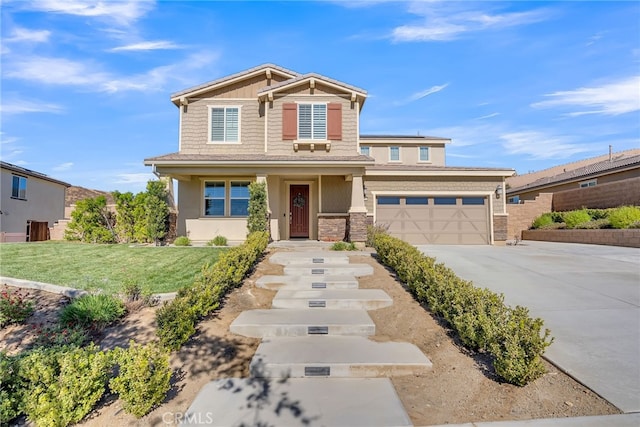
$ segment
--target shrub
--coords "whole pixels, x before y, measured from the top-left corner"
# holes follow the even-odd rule
[[[338,242],[333,243],[331,247],[330,246],[330,250],[339,251],[356,251],[357,249],[355,243],[351,242],[338,241]]]
[[[182,288],[174,300],[165,304],[156,314],[156,318],[158,326],[157,333],[162,344],[166,347],[172,349],[179,349],[195,331],[195,325],[199,319],[209,314],[219,307],[222,299],[230,290],[241,284],[267,246],[269,237],[267,232],[256,232],[250,234],[244,244],[232,248],[220,256],[217,262],[212,266],[205,264],[202,268],[201,274],[192,285]]]
[[[547,226],[554,223],[551,213],[545,213],[534,220],[532,224],[531,228],[536,229],[543,228],[541,227]]]
[[[577,210],[565,212],[562,215],[563,221],[568,229],[572,229],[581,224],[583,224],[591,221],[591,217],[588,212],[584,209],[580,210]]]
[[[628,228],[633,229],[639,229],[640,227],[640,221],[636,221],[632,223],[631,223]]]
[[[541,376],[545,373],[545,368],[542,362],[541,357],[547,347],[553,342],[553,338],[549,339],[550,331],[546,328],[541,336],[543,322],[540,318],[533,319],[529,316],[527,308],[517,306],[510,311],[506,322],[502,325],[499,337],[491,345],[491,353],[495,356],[494,365],[497,374],[508,382],[516,385],[523,386]]]
[[[191,244],[191,242],[189,238],[185,236],[180,236],[175,239],[174,244],[176,246],[190,246]]]
[[[85,327],[94,327],[100,329],[112,323],[123,316],[126,310],[123,302],[113,296],[102,294],[94,294],[81,296],[65,307],[63,309],[60,314],[60,321],[64,324],[69,325],[76,324]]]
[[[227,238],[223,236],[219,235],[218,235],[208,242],[207,243],[208,246],[227,246]]]
[[[179,349],[195,332],[196,317],[193,309],[186,298],[178,297],[170,302],[165,302],[163,306],[157,310],[156,314],[157,330],[157,335],[159,336],[161,344],[168,349],[175,350]]]
[[[263,232],[268,230],[268,210],[267,205],[266,182],[252,182],[249,186],[249,193],[248,212],[247,225],[248,233]]]
[[[610,228],[611,224],[608,218],[600,218],[602,219],[593,220],[583,223],[579,224],[574,228],[579,229],[599,229]]]
[[[118,367],[118,375],[110,380],[109,387],[114,392],[124,401],[123,407],[125,411],[139,417],[146,415],[152,408],[163,401],[170,387],[171,369],[169,363],[169,354],[155,343],[142,346],[131,341],[128,349],[117,348],[112,353],[113,359]]]
[[[625,206],[613,209],[609,214],[609,219],[613,228],[617,229],[621,229],[628,228],[634,223],[640,221],[640,207],[634,206]]]
[[[38,347],[71,346],[80,347],[89,341],[90,339],[86,329],[79,325],[65,325],[58,324],[51,326],[46,326],[38,325],[33,327],[36,337],[33,346]]]
[[[548,329],[541,337],[542,320],[529,318],[527,310],[520,307],[512,309],[504,304],[503,296],[486,289],[475,288],[472,283],[461,279],[449,268],[424,255],[413,246],[378,230],[370,232],[370,238],[381,262],[394,270],[399,280],[405,283],[416,299],[427,304],[433,313],[444,318],[452,327],[464,345],[472,349],[488,352],[492,355],[497,373],[505,380],[514,384],[522,385],[540,376],[545,371],[540,359],[546,347],[551,343]]]
[[[26,299],[27,294],[22,293],[20,290],[10,290],[6,285],[0,293],[0,328],[10,324],[23,322],[34,312],[34,305],[33,301]]]
[[[80,421],[87,415],[104,394],[111,365],[108,355],[93,345],[82,348],[73,348],[63,347],[35,349],[19,361],[19,376],[25,383],[25,389],[22,400],[22,407],[29,420],[40,426],[66,426]]]
[[[608,217],[610,210],[608,209],[587,209],[587,212],[594,221],[597,220],[608,218]]]
[[[18,358],[9,356],[4,352],[0,352],[0,425],[8,425],[11,420],[21,414],[19,406],[21,401],[22,385],[18,375]]]

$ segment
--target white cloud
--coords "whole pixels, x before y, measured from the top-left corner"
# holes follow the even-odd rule
[[[501,113],[496,112],[486,115],[475,118],[475,120],[483,120],[495,117],[501,115],[499,114]]]
[[[47,30],[32,30],[24,28],[17,27],[13,29],[10,37],[3,38],[3,43],[24,42],[32,42],[39,43],[48,42],[51,32]]]
[[[449,84],[450,83],[445,83],[447,84],[433,86],[423,91],[419,92],[416,93],[410,96],[408,100],[409,102],[418,100],[430,95],[441,91],[446,88]]]
[[[0,112],[3,114],[13,114],[36,113],[61,113],[65,110],[63,107],[57,104],[26,100],[16,99],[11,99],[7,100],[5,97],[0,105]]]
[[[160,41],[148,41],[142,42],[121,46],[114,48],[108,50],[111,52],[136,51],[163,50],[180,49],[183,47],[170,41],[158,40]]]
[[[154,174],[150,173],[123,173],[116,175],[116,179],[112,183],[119,184],[146,184],[148,181],[156,178]]]
[[[68,170],[75,164],[71,162],[67,162],[58,165],[52,168],[53,171],[59,172]]]
[[[123,25],[128,25],[133,23],[148,12],[155,7],[155,1],[149,0],[110,1],[102,0],[33,0],[21,3],[23,9],[39,11],[49,13],[56,13],[87,17],[100,18],[111,21]]]
[[[398,26],[392,30],[391,39],[397,42],[426,41],[445,41],[454,40],[466,33],[507,28],[535,23],[548,19],[549,15],[548,10],[540,9],[522,12],[493,13],[489,11],[477,10],[475,4],[460,2],[413,2],[409,11],[423,18],[423,22]]]
[[[196,70],[209,65],[218,58],[218,54],[208,53],[198,53],[176,63],[154,68],[144,73],[127,76],[118,75],[102,70],[100,66],[89,62],[74,61],[68,59],[37,56],[28,56],[15,60],[5,62],[5,77],[24,80],[48,85],[71,86],[79,87],[91,91],[112,93],[130,91],[152,91],[165,90],[165,86],[168,82],[182,79],[186,77],[186,72]]]
[[[593,87],[584,87],[573,90],[565,91],[560,91],[543,95],[552,99],[531,104],[535,108],[570,107],[578,107],[582,110],[567,113],[568,116],[578,116],[590,114],[619,115],[640,110],[640,76],[634,76],[611,83]],[[588,108],[583,111],[582,108]]]
[[[515,155],[525,155],[532,159],[550,159],[559,160],[569,158],[577,154],[592,152],[598,148],[586,143],[575,143],[572,137],[552,135],[537,131],[523,131],[503,134],[499,138],[503,141],[502,145],[508,154]]]
[[[19,138],[15,137],[6,136],[5,133],[0,131],[0,144],[4,145],[5,144],[11,144],[19,140]]]

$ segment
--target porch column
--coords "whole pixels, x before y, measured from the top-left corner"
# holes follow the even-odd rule
[[[367,235],[366,222],[366,218],[367,210],[365,205],[363,179],[362,175],[353,175],[352,180],[352,186],[351,205],[349,211],[349,239],[351,242],[358,243],[363,245],[366,240]]]

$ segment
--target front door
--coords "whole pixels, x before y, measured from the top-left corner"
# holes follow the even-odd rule
[[[309,238],[309,185],[290,185],[290,238]]]

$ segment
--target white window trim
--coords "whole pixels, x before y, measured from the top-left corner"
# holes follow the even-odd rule
[[[402,151],[400,146],[396,145],[392,146],[389,146],[389,151],[388,149],[389,157],[389,162],[392,163],[401,163],[402,161]],[[398,160],[392,160],[391,156],[392,148],[398,148]]]
[[[597,179],[590,179],[592,180],[583,181],[579,183],[579,188],[588,188],[593,187],[597,185]]]
[[[208,113],[208,119],[207,144],[216,145],[237,145],[241,144],[242,138],[241,134],[242,124],[242,105],[207,105]],[[225,123],[226,121],[226,108],[238,108],[238,141],[212,141],[212,109],[221,108],[225,109]]]
[[[371,156],[371,146],[363,145],[362,144],[359,148],[359,153],[363,155]],[[364,154],[362,151],[363,148],[366,148],[368,152],[367,154]]]
[[[27,188],[28,178],[24,176],[15,174],[12,174],[11,185],[11,198],[15,200],[27,200]],[[18,193],[15,197],[13,194],[13,184],[14,178],[18,178]],[[24,197],[20,197],[20,184],[21,180],[24,180],[25,185],[24,186]]]
[[[313,102],[298,101],[294,102],[298,105],[296,112],[297,116],[296,127],[297,134],[297,138],[293,143],[322,143],[329,142],[328,137],[328,106],[329,102]],[[313,139],[313,105],[325,105],[325,139]],[[311,124],[312,138],[308,139],[300,139],[300,129],[299,127],[300,121],[299,113],[300,111],[299,106],[302,105],[311,105],[311,114],[312,122]]]
[[[419,146],[418,149],[418,163],[432,163],[431,158],[431,147],[427,146]],[[427,160],[422,160],[420,157],[420,153],[422,148],[426,148],[427,150]]]
[[[213,178],[207,177],[201,179],[200,201],[201,200],[200,218],[215,219],[231,219],[246,218],[249,216],[231,216],[231,182],[247,182],[250,184],[255,181],[255,177],[244,177],[222,178]],[[204,193],[206,182],[223,182],[225,185],[224,212],[224,216],[205,215],[205,200]]]

